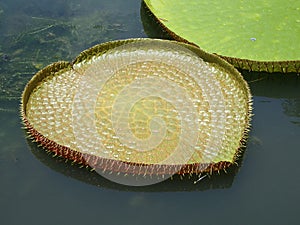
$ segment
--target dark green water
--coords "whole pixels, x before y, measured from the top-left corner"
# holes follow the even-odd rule
[[[0,0],[0,217],[0,224],[41,224],[45,225],[62,224],[171,224],[250,224],[277,225],[284,224],[295,225],[300,224],[299,210],[300,192],[300,78],[295,75],[287,76],[279,73],[274,76],[242,72],[250,85],[254,98],[254,113],[250,135],[242,166],[236,176],[218,185],[213,185],[206,181],[186,187],[178,182],[170,182],[162,188],[153,186],[146,189],[132,189],[110,183],[105,180],[90,178],[90,173],[61,163],[28,144],[19,117],[19,98],[25,85],[35,72],[54,61],[72,59],[81,51],[95,44],[111,40],[135,37],[146,37],[140,15],[141,0],[76,0],[72,1],[46,0]]]

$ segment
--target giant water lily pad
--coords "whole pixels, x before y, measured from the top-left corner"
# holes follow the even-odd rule
[[[223,170],[235,163],[240,153],[249,126],[251,107],[251,96],[247,84],[239,73],[228,63],[216,56],[202,52],[199,48],[183,43],[150,39],[131,39],[104,43],[82,52],[73,63],[63,62],[54,63],[38,72],[31,80],[25,88],[22,99],[22,114],[23,120],[32,138],[48,150],[60,156],[91,167],[97,170],[136,175],[154,175],[193,174]]]
[[[300,31],[300,1],[289,0],[285,1],[277,0],[267,0],[263,1],[257,0],[251,1],[239,0],[205,1],[191,0],[187,1],[177,0],[144,0],[147,6],[154,15],[163,29],[169,32],[175,39],[188,41],[200,46],[203,50],[220,55],[239,68],[255,71],[282,72],[300,72],[300,47],[299,43]]]

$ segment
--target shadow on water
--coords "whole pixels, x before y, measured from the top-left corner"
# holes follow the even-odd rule
[[[157,22],[155,17],[149,9],[147,7],[143,0],[140,8],[140,13],[143,26],[144,30],[148,37],[153,38],[168,39],[172,39],[172,37],[166,32],[162,30],[160,25]]]
[[[254,96],[261,96],[280,100],[283,111],[284,114],[290,118],[290,122],[296,125],[300,126],[300,78],[299,74],[294,73],[286,74],[281,74],[273,73],[275,74],[263,73],[256,73],[252,72],[242,71],[243,76],[249,84],[251,91]]]
[[[223,172],[219,174],[215,174],[209,177],[206,177],[198,183],[194,184],[194,183],[199,177],[195,175],[190,177],[179,177],[178,175],[174,175],[171,180],[171,178],[153,185],[136,187],[138,186],[127,186],[115,183],[110,181],[106,179],[96,172],[91,170],[90,168],[82,168],[78,165],[75,164],[60,157],[53,157],[53,154],[47,152],[41,147],[40,147],[35,143],[33,143],[28,137],[27,142],[34,156],[42,163],[55,171],[67,176],[88,184],[94,185],[98,187],[112,189],[122,191],[145,192],[157,192],[196,191],[203,191],[211,189],[219,189],[230,188],[234,180],[235,175],[238,171],[238,167],[234,166],[227,170],[227,173]],[[162,178],[157,176],[153,176],[149,179],[157,179],[159,182]],[[137,177],[137,179],[146,179],[141,177]],[[123,175],[115,175],[118,176],[125,176]]]
[[[262,96],[266,97],[282,99],[293,98],[300,98],[300,90],[299,92],[300,84],[300,75],[295,73],[282,74],[280,73],[272,73],[272,74],[264,72],[259,73],[255,72],[241,71],[244,78],[248,83],[250,87],[251,91],[254,96]]]

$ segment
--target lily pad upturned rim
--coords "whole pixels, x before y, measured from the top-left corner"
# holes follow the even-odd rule
[[[94,56],[98,56],[103,54],[111,48],[117,47],[129,43],[139,42],[145,40],[162,41],[166,41],[168,40],[141,38],[132,38],[134,39],[117,40],[96,45],[80,53],[72,62],[60,61],[49,65],[35,74],[26,86],[22,94],[21,111],[22,120],[31,139],[41,145],[47,151],[51,152],[56,156],[60,156],[64,158],[87,167],[95,165],[100,166],[96,168],[107,170],[107,164],[111,165],[108,170],[116,173],[124,171],[128,174],[142,175],[146,174],[150,175],[181,174],[189,174],[194,173],[198,174],[205,173],[210,173],[210,174],[224,170],[229,167],[236,165],[242,154],[242,150],[245,146],[250,124],[252,108],[252,97],[248,85],[239,72],[230,64],[216,55],[210,54],[203,51],[197,47],[186,43],[174,41],[169,41],[185,47],[194,52],[205,61],[213,64],[217,64],[230,73],[235,75],[238,81],[244,84],[245,92],[247,93],[248,103],[248,110],[245,126],[244,135],[240,141],[240,145],[235,154],[232,162],[225,161],[221,161],[217,163],[212,163],[206,164],[202,163],[198,163],[182,165],[150,165],[153,167],[150,174],[149,171],[143,171],[142,167],[149,164],[129,162],[124,162],[117,160],[97,157],[97,156],[73,150],[68,147],[59,144],[52,140],[50,140],[34,128],[27,118],[26,106],[31,93],[39,83],[43,81],[47,76],[63,72],[68,70],[72,70],[74,64],[77,64],[89,59]],[[130,166],[130,169],[126,168],[121,168],[125,165]],[[136,167],[140,167],[137,174]]]
[[[223,55],[218,54],[214,52],[210,53],[217,55],[225,60],[231,64],[235,67],[239,69],[251,71],[256,72],[260,72],[277,73],[275,72],[284,73],[295,73],[300,74],[300,60],[295,60],[273,61],[257,61],[244,58],[239,58]],[[157,25],[161,28],[162,32],[166,33],[173,39],[177,41],[187,43],[196,46],[200,48],[202,47],[197,44],[192,42],[178,35],[167,27],[162,19],[158,18],[155,14],[151,9],[151,4],[149,0],[143,0],[142,5],[149,15],[155,21]]]
[[[49,154],[41,149],[36,144],[31,142],[31,140],[27,139],[27,143],[33,155],[41,162],[46,166],[55,171],[67,177],[75,179],[85,183],[91,185],[101,188],[110,189],[118,191],[147,192],[193,192],[197,191],[197,192],[215,189],[226,189],[231,187],[238,172],[238,167],[231,167],[225,171],[228,173],[221,173],[217,176],[211,176],[209,180],[205,180],[201,181],[201,185],[195,185],[191,182],[191,179],[199,179],[196,174],[189,176],[175,176],[168,180],[161,183],[157,183],[156,185],[146,186],[141,187],[131,186],[125,186],[117,184],[106,179],[101,176],[95,171],[91,171],[88,169],[84,169],[79,166],[74,165],[71,161],[67,162],[62,158],[54,157],[49,157]],[[66,165],[74,167],[72,170],[66,170]]]

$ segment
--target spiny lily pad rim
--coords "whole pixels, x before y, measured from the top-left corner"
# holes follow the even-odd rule
[[[103,169],[107,169],[107,164],[113,165],[109,170],[116,172],[121,172],[120,163],[124,163],[117,160],[101,158],[87,153],[83,153],[74,150],[66,146],[56,143],[55,140],[50,140],[36,129],[30,122],[27,117],[27,109],[26,107],[31,94],[37,86],[50,76],[62,74],[73,69],[75,65],[84,64],[89,61],[92,57],[101,56],[111,49],[129,43],[141,42],[146,41],[166,42],[165,40],[143,39],[126,39],[128,40],[113,41],[97,45],[89,49],[84,51],[71,63],[63,61],[51,64],[40,71],[33,77],[27,85],[22,95],[22,99],[21,110],[23,121],[29,133],[33,140],[39,143],[47,150],[54,153],[54,154],[87,166],[94,165],[96,161]],[[173,173],[181,168],[178,172],[180,174],[198,173],[219,171],[227,168],[235,164],[241,153],[241,149],[244,145],[248,133],[252,108],[251,95],[247,84],[243,79],[239,72],[231,65],[217,56],[204,52],[198,48],[189,44],[172,41],[167,41],[170,42],[175,43],[188,49],[195,53],[205,61],[222,68],[229,73],[234,75],[237,81],[244,90],[247,96],[245,96],[248,100],[247,117],[245,123],[244,135],[241,138],[239,147],[233,157],[232,161],[221,161],[214,163],[200,165],[198,163],[183,165],[153,165],[153,169],[151,173],[155,172],[156,175],[168,173]],[[125,162],[133,168],[138,168],[148,164],[131,162]],[[128,173],[136,174],[138,172],[134,169],[130,171],[127,170]],[[141,174],[149,172],[143,170]]]

